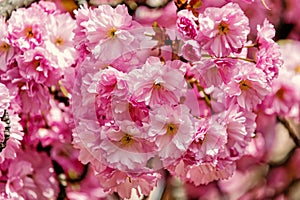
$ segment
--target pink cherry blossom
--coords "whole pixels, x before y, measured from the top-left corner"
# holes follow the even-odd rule
[[[80,187],[77,187],[78,183],[75,183],[71,185],[69,184],[66,190],[67,190],[67,195],[70,200],[75,200],[79,199],[86,200],[104,200],[108,197],[108,192],[104,192],[104,189],[101,187],[100,182],[96,176],[95,175],[95,171],[90,167],[89,166],[88,171],[86,176],[80,183]]]
[[[76,22],[71,17],[69,14],[59,14],[55,15],[48,15],[48,23],[46,24],[47,38],[45,38],[44,46],[48,54],[48,60],[52,62],[50,63],[58,68],[65,68],[75,63],[77,56],[74,46],[73,38],[75,34],[73,32],[76,26]]]
[[[157,108],[153,108],[153,110],[150,114],[151,126],[149,130],[149,136],[152,137],[155,143],[158,147],[158,155],[162,160],[164,165],[167,165],[174,160],[180,157],[187,149],[191,143],[194,134],[196,130],[195,123],[192,117],[189,113],[189,109],[185,105],[181,105],[174,107],[164,105]]]
[[[41,46],[44,41],[44,36],[47,35],[45,27],[42,25],[47,24],[47,15],[43,12],[37,7],[32,7],[27,9],[23,8],[19,9],[13,13],[9,20],[8,29],[8,34],[9,34],[8,38],[13,46],[18,48],[22,50],[26,50],[35,48],[37,46]]]
[[[211,55],[218,57],[223,57],[227,56],[232,52],[238,53],[244,45],[247,39],[247,35],[249,34],[249,21],[241,9],[238,4],[233,3],[229,3],[224,6],[220,8],[213,7],[209,7],[205,9],[204,13],[199,13],[199,31],[196,40],[199,42],[203,49],[207,50]]]
[[[124,74],[113,68],[109,68],[95,74],[93,78],[93,82],[89,87],[88,92],[93,94],[96,95],[96,103],[95,101],[96,109],[96,114],[100,125],[104,125],[106,123],[110,123],[113,121],[112,100],[113,96],[115,93],[114,91],[121,80],[123,78]],[[120,90],[117,92],[121,92]]]
[[[49,158],[45,153],[41,154],[34,151],[30,151],[26,150],[28,151],[23,152],[18,155],[18,159],[13,160],[10,165],[8,171],[8,178],[5,189],[8,196],[17,199],[44,199],[55,198],[58,193],[58,183],[55,178],[54,171],[51,165],[51,162]]]
[[[122,6],[117,1],[104,1],[115,6],[100,5],[101,1],[92,1],[67,14],[61,3],[55,0],[56,4],[44,1],[15,9],[7,19],[0,18],[0,141],[2,145],[0,155],[0,199],[60,199],[63,195],[67,199],[83,199],[88,200],[114,198],[127,199],[144,198],[155,199],[164,198],[170,186],[180,190],[191,184],[196,187],[192,195],[188,189],[184,194],[187,199],[222,199],[224,194],[230,199],[257,199],[288,198],[299,175],[297,171],[297,149],[286,153],[278,164],[274,155],[286,141],[274,142],[277,135],[284,135],[288,140],[287,151],[296,148],[297,141],[289,127],[293,121],[300,122],[300,93],[296,86],[300,83],[300,61],[297,53],[300,49],[297,42],[275,42],[273,38],[282,38],[285,34],[291,37],[298,37],[299,24],[292,12],[276,18],[278,12],[291,11],[294,1],[288,0],[284,9],[279,1],[229,0],[177,1],[167,3],[165,7],[152,9],[155,1],[124,1]],[[256,178],[242,177],[246,187],[237,187],[236,182],[242,175]],[[267,3],[271,10],[261,7]],[[233,176],[228,182],[223,181]]]
[[[1,71],[5,71],[6,70],[6,66],[11,60],[14,54],[14,49],[10,43],[9,39],[8,41],[7,23],[6,23],[4,18],[0,18],[0,65],[1,65],[0,69]]]
[[[182,53],[184,58],[192,62],[196,62],[200,60],[201,58],[201,49],[199,43],[194,40],[189,40],[185,42],[181,49]]]
[[[275,79],[272,83],[272,92],[265,97],[267,98],[264,99],[262,108],[266,114],[279,114],[282,116],[289,116],[291,117],[295,114],[292,114],[292,110],[296,107],[300,99],[300,95],[299,90],[298,90],[294,87],[296,83],[297,85],[298,80],[290,73],[287,70],[283,69],[280,72],[278,79]],[[289,82],[285,81],[287,80],[291,80]]]
[[[257,105],[261,103],[263,99],[271,90],[269,83],[267,82],[265,73],[261,70],[255,67],[255,65],[251,63],[239,62],[239,71],[233,78],[233,80],[223,87],[225,91],[229,97],[235,99],[238,104],[243,108],[250,111],[256,108]]]
[[[118,192],[121,198],[130,198],[131,196],[132,189],[135,189],[138,195],[138,196],[145,195],[147,196],[153,188],[157,183],[157,181],[160,177],[160,173],[140,173],[128,174],[124,172],[116,170],[110,168],[106,168],[105,170],[98,174],[97,175],[101,184],[104,189],[104,191],[108,191],[109,193]]]
[[[190,171],[189,169],[188,175],[189,181],[193,183],[197,186],[201,184],[207,184],[212,181],[215,180],[222,180],[231,177],[236,168],[234,163],[223,161],[224,162],[221,161],[216,165],[212,163],[205,163],[201,164],[198,166],[191,166]]]
[[[59,80],[60,76],[60,75],[59,71],[54,68],[54,67],[46,58],[48,54],[45,50],[40,48],[35,48],[37,49],[26,51],[23,55],[18,57],[17,59],[19,70],[20,75],[27,81],[35,81],[36,83],[43,84],[50,86],[54,84]]]
[[[186,83],[184,79],[184,74],[181,70],[174,68],[177,62],[167,62],[165,66],[158,58],[150,57],[146,62],[141,69],[132,70],[128,75],[129,80],[128,81],[129,85],[134,97],[141,101],[145,101],[148,105],[153,106],[159,104],[169,103],[175,105],[179,103],[180,97],[184,95],[186,91]],[[183,62],[180,66],[184,66]]]
[[[100,58],[103,60],[111,60],[116,58],[123,53],[131,51],[131,48],[138,47],[136,41],[135,37],[133,32],[131,32],[134,28],[138,28],[138,24],[136,22],[132,21],[132,17],[128,14],[127,7],[119,5],[114,9],[110,6],[106,5],[102,5],[97,8],[88,12],[80,12],[81,16],[82,15],[88,14],[88,19],[86,22],[84,17],[82,22],[79,24],[84,27],[85,36],[87,39],[87,45],[88,49],[96,58]],[[113,49],[113,51],[110,50]]]
[[[177,19],[176,26],[177,24],[177,29],[181,34],[183,37],[184,38],[190,39],[194,39],[197,35],[198,32],[196,22],[195,22],[197,19],[193,14],[191,11],[186,10],[182,10],[177,13]]]
[[[291,40],[287,40],[283,42],[285,43],[280,44],[280,48],[282,56],[284,60],[284,63],[282,68],[285,69],[293,74],[298,75],[299,75],[300,71],[300,59],[297,55],[300,48],[300,42],[298,41]]]
[[[13,97],[9,95],[9,90],[4,85],[0,83],[0,114],[1,118],[4,116],[5,112],[8,114],[9,120],[10,121],[9,126],[10,126],[9,133],[9,138],[7,142],[6,143],[6,147],[0,153],[0,163],[4,162],[7,159],[15,159],[17,151],[20,149],[21,142],[23,138],[24,133],[22,132],[22,128],[20,124],[19,123],[20,119],[16,113],[12,110],[11,104]],[[1,120],[0,125],[0,132],[1,130],[0,137],[2,143],[4,139],[4,131],[8,124]]]
[[[273,25],[266,19],[265,19],[262,26],[258,25],[257,26],[257,42],[259,47],[269,47],[267,46],[274,43],[274,41],[272,40],[275,36],[275,32],[274,25]]]
[[[218,86],[222,84],[222,83],[226,83],[227,84],[231,79],[234,74],[234,71],[236,67],[236,61],[232,59],[203,59],[198,62],[195,62],[193,67],[191,68],[191,72],[194,76],[196,78],[200,81],[203,87]]]
[[[256,55],[257,64],[256,64],[258,68],[262,69],[265,73],[268,79],[269,80],[273,80],[271,79],[277,78],[279,72],[279,68],[281,67],[283,63],[283,58],[282,60],[280,49],[278,44],[276,43],[270,43],[272,44],[268,44],[266,47],[262,46],[258,51]]]
[[[108,166],[112,168],[117,169],[124,171],[131,170],[129,171],[135,172],[146,169],[147,162],[153,155],[157,148],[154,144],[147,139],[146,130],[136,126],[132,121],[119,121],[119,128],[108,128],[102,130],[103,138],[101,142],[100,147],[104,152],[105,157],[104,160],[106,160]]]
[[[74,11],[74,13],[76,16],[76,23],[77,25],[74,30],[75,36],[74,34],[74,39],[75,47],[79,54],[79,58],[82,59],[89,53],[87,46],[88,42],[88,40],[86,37],[86,32],[84,24],[88,21],[90,16],[91,10],[87,8],[86,4],[85,6],[80,7],[79,9]]]
[[[239,106],[235,104],[232,104],[226,111],[221,113],[217,115],[217,119],[220,123],[225,125],[227,134],[228,136],[225,149],[226,153],[230,160],[236,160],[240,158],[243,156],[245,149],[252,138],[250,137],[255,133],[250,131],[253,129],[249,128],[249,127],[254,125],[256,122],[249,117],[245,116],[244,112],[240,110]]]
[[[212,119],[204,121],[204,120],[200,121],[198,129],[196,133],[193,138],[193,142],[189,148],[190,151],[194,153],[195,157],[195,159],[204,161],[213,159],[220,154],[223,150],[224,152],[225,145],[227,142],[227,133],[225,128],[224,125]]]

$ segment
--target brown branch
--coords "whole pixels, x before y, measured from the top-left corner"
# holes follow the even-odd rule
[[[84,165],[84,167],[83,171],[78,177],[74,178],[67,178],[67,181],[71,183],[77,183],[81,181],[87,176],[89,167],[89,164],[88,164]]]
[[[2,151],[6,146],[8,139],[9,141],[10,134],[10,130],[11,126],[10,125],[10,121],[8,113],[5,109],[4,112],[4,113],[2,117],[1,116],[1,121],[2,121],[7,124],[6,125],[4,132],[4,139],[1,143],[0,141],[0,154]]]
[[[7,19],[9,18],[12,12],[18,8],[23,7],[27,7],[33,3],[39,1],[37,0],[4,0],[0,1],[0,15],[1,17],[5,17]]]
[[[299,136],[295,130],[291,125],[288,120],[279,116],[277,116],[277,121],[279,122],[287,129],[290,136],[298,148],[299,146],[300,148],[300,141]]]
[[[86,0],[75,0],[75,3],[79,6],[84,5],[88,5],[88,1]]]

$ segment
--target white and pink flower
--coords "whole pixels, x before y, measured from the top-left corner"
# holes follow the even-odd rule
[[[216,7],[210,7],[206,8],[204,12],[199,14],[199,31],[196,40],[199,42],[203,49],[207,50],[209,54],[218,57],[225,57],[232,53],[239,53],[243,47],[247,40],[248,35],[250,30],[249,24],[249,20],[241,9],[238,4],[233,3],[229,3],[224,6],[220,8]]]
[[[131,71],[128,75],[128,83],[131,91],[134,97],[141,101],[145,101],[148,105],[153,106],[157,104],[161,105],[166,104],[177,105],[179,102],[181,97],[185,95],[187,85],[184,76],[185,64],[174,61],[172,62],[168,62],[164,65],[158,58],[150,57],[146,62],[141,69],[136,69]],[[182,70],[179,68],[183,68]]]

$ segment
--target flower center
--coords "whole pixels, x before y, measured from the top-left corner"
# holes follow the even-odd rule
[[[32,27],[27,27],[25,30],[25,34],[26,38],[28,38],[29,39],[34,37],[34,33],[33,32]]]
[[[40,66],[40,61],[38,60],[34,60],[33,62],[33,66],[35,69]]]
[[[58,46],[60,46],[64,44],[64,40],[60,38],[57,38],[55,41],[55,45]]]
[[[110,29],[107,34],[109,38],[113,38],[116,37],[116,33],[117,29],[114,27]]]
[[[0,51],[4,52],[8,51],[8,50],[10,47],[10,45],[4,42],[0,45]]]
[[[128,134],[126,134],[121,138],[120,143],[123,145],[129,145],[133,143],[134,141],[132,138],[132,136]]]
[[[229,28],[228,24],[222,21],[218,26],[218,30],[220,34],[227,34],[229,32]]]
[[[294,69],[294,70],[296,74],[300,74],[300,65],[297,65]]]
[[[166,134],[169,135],[173,136],[174,135],[177,133],[178,129],[178,128],[175,124],[171,123],[169,124],[168,124],[165,126],[166,130]]]
[[[241,90],[247,90],[252,87],[251,86],[251,85],[249,81],[247,80],[243,80],[238,84],[241,86],[239,86]]]
[[[159,83],[155,83],[154,81],[153,85],[154,89],[158,89],[162,88],[162,85]]]
[[[280,88],[276,93],[276,97],[281,100],[284,100],[284,96],[285,92],[283,88]]]

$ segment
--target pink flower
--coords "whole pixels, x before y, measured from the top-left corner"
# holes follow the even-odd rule
[[[58,14],[56,15],[48,15],[48,23],[45,25],[47,33],[45,37],[44,47],[47,52],[47,58],[51,63],[53,65],[57,68],[65,68],[70,66],[75,63],[77,56],[74,46],[74,41],[73,43],[74,35],[73,31],[76,26],[75,20],[73,20],[69,14]]]
[[[85,20],[80,23],[80,25],[85,28],[83,30],[87,39],[87,44],[88,49],[96,58],[100,58],[103,60],[112,60],[129,51],[132,51],[132,48],[138,47],[138,43],[136,43],[136,35],[131,31],[135,31],[134,28],[137,28],[137,23],[133,21],[131,16],[128,13],[126,6],[122,5],[118,5],[115,9],[108,5],[102,5],[97,8],[84,13],[82,12],[79,14],[88,14],[88,20],[82,19]]]
[[[275,114],[277,114],[283,116],[289,116],[291,117],[295,114],[292,114],[294,108],[299,104],[300,98],[300,91],[295,88],[295,85],[298,84],[299,78],[298,80],[294,77],[292,73],[288,72],[284,67],[280,72],[278,79],[273,80],[272,83],[272,89],[271,93],[266,96],[261,107],[264,111],[265,113],[270,115]]]
[[[260,69],[256,68],[254,64],[247,62],[237,62],[239,71],[228,84],[224,86],[224,90],[230,98],[234,99],[241,107],[249,111],[256,108],[257,105],[261,103],[263,99],[271,90],[269,83],[267,82],[265,73]]]
[[[236,67],[236,61],[232,59],[220,59],[216,58],[218,59],[203,59],[198,62],[195,62],[191,69],[191,73],[192,73],[194,77],[198,79],[203,87],[218,86],[222,84],[223,83],[227,84],[232,78],[233,74],[234,76],[234,71]]]
[[[22,132],[22,128],[20,124],[19,123],[20,119],[17,114],[13,111],[11,106],[11,102],[13,98],[14,97],[10,96],[9,91],[6,87],[6,86],[1,83],[0,84],[0,115],[1,119],[3,117],[5,112],[7,112],[9,119],[10,123],[9,138],[6,143],[6,147],[0,153],[0,163],[2,163],[7,159],[15,159],[16,157],[16,153],[20,148],[21,142],[23,138],[24,133]],[[0,125],[0,142],[3,142],[4,138],[4,131],[8,124],[1,120]]]
[[[33,171],[31,164],[32,163],[30,163],[26,161],[17,161],[16,159],[16,161],[12,163],[10,168],[9,170],[8,179],[9,177],[6,187],[6,191],[9,195],[14,196],[16,197],[20,195],[21,196],[23,187],[27,185],[27,184],[31,182],[29,178],[27,178],[27,175],[32,173]]]
[[[0,116],[3,116],[4,114],[4,110],[9,108],[10,103],[11,99],[12,99],[9,94],[9,90],[8,89],[4,84],[0,83],[0,92],[1,90],[0,95],[1,95],[0,98]]]
[[[49,93],[48,89],[46,86],[36,83],[33,81],[28,81],[30,82],[26,82],[19,90],[19,92],[18,99],[19,97],[22,103],[21,105],[24,113],[34,113],[48,112],[50,108],[50,103],[49,103],[51,96]]]
[[[160,177],[160,173],[128,173],[113,169],[109,168],[104,169],[102,172],[97,174],[97,178],[99,179],[101,185],[104,189],[104,191],[108,191],[110,193],[117,192],[120,196],[122,198],[129,198],[131,197],[132,189],[136,191],[138,196],[144,195],[148,196],[152,189],[156,186],[157,182]]]
[[[194,39],[197,35],[198,32],[197,28],[197,24],[195,22],[197,19],[190,10],[182,10],[177,13],[177,19],[176,26],[177,24],[177,29],[184,38],[189,39]]]
[[[185,42],[181,49],[183,57],[189,61],[192,62],[196,62],[200,60],[201,58],[201,49],[199,43],[194,40],[189,40]]]
[[[113,118],[112,103],[112,99],[115,93],[121,92],[121,89],[117,92],[114,91],[117,90],[117,84],[121,82],[123,77],[124,77],[124,74],[113,68],[107,68],[95,74],[92,79],[93,81],[89,87],[88,90],[89,93],[95,95],[95,107],[96,105],[95,111],[99,122],[101,126],[105,124],[106,123],[110,123],[115,120]]]
[[[176,61],[168,61],[165,66],[159,59],[160,58],[150,57],[146,62],[141,69],[132,70],[128,75],[128,83],[131,91],[134,97],[141,101],[145,101],[148,105],[153,106],[157,104],[164,104],[166,103],[174,105],[178,104],[181,96],[184,96],[186,89],[186,82],[184,78],[184,73],[180,70],[180,66],[184,68],[184,63],[179,63]]]
[[[138,22],[142,24],[147,26],[151,26],[154,22],[156,22],[163,27],[172,27],[176,23],[177,15],[176,17],[176,12],[177,8],[173,1],[168,3],[168,4],[164,6],[159,9],[153,9],[149,7],[145,6],[138,6],[136,10],[135,11],[134,19]],[[153,2],[159,4],[164,2]]]
[[[268,47],[269,45],[274,43],[273,39],[271,39],[275,37],[275,30],[273,25],[266,19],[265,19],[263,23],[263,26],[257,25],[257,41],[259,48],[262,47]]]
[[[226,57],[232,52],[238,53],[242,48],[247,40],[247,36],[250,30],[249,25],[249,21],[241,9],[237,4],[233,3],[229,3],[224,6],[220,8],[209,7],[205,9],[204,13],[199,13],[199,32],[196,39],[204,49],[214,56],[219,57]]]
[[[31,6],[31,7],[35,7],[42,10],[47,13],[51,15],[54,15],[60,13],[60,10],[57,8],[55,3],[53,2],[45,1],[41,1],[37,3],[33,3]]]
[[[75,187],[79,184],[76,183],[72,184],[68,184],[68,187],[66,188],[67,194],[68,199],[73,200],[79,200],[77,199],[84,200],[103,200],[107,199],[108,193],[109,192],[104,192],[104,190],[101,186],[97,176],[95,176],[95,172],[93,168],[92,167],[88,167],[88,171],[85,177],[80,183],[80,187]]]
[[[212,163],[205,163],[201,164],[198,166],[195,165],[190,168],[187,176],[189,181],[193,183],[197,186],[201,184],[207,184],[215,180],[220,180],[227,179],[232,176],[236,168],[235,163],[233,163],[226,161],[219,161],[217,165],[216,165]]]
[[[261,46],[256,54],[256,59],[257,63],[256,64],[257,68],[259,68],[263,70],[266,75],[268,79],[268,81],[270,81],[275,78],[277,78],[279,70],[283,64],[283,59],[281,56],[280,48],[278,44],[274,42],[273,43],[269,43],[269,44],[264,46],[264,45]]]
[[[74,41],[76,50],[78,50],[80,60],[81,59],[83,59],[89,52],[87,48],[88,40],[86,37],[86,32],[84,24],[89,20],[90,16],[91,10],[87,8],[86,4],[85,6],[83,6],[78,9],[74,10],[74,13],[76,17],[76,23],[77,25],[74,30],[75,35],[74,36]]]
[[[6,185],[6,191],[7,195],[16,199],[27,199],[31,200],[36,199],[47,199],[56,198],[59,190],[57,181],[54,172],[50,158],[44,153],[40,153],[31,150],[27,150],[18,154],[18,158],[12,161],[9,167],[8,174],[8,179]]]
[[[298,53],[300,50],[300,43],[299,41],[291,40],[284,40],[286,41],[282,44],[280,44],[280,48],[282,56],[284,60],[283,70],[284,68],[293,74],[298,75],[300,74],[300,56],[299,58]]]
[[[6,23],[4,18],[0,18],[0,70],[5,71],[6,71],[7,67],[7,65],[11,60],[14,55],[14,49],[11,45],[9,39],[8,41],[7,23]]]
[[[227,142],[228,136],[225,127],[214,119],[210,119],[205,121],[206,120],[201,120],[199,123],[198,131],[196,133],[193,138],[193,142],[189,148],[190,151],[193,152],[196,160],[204,160],[202,161],[214,159],[222,152],[223,152],[225,145]]]
[[[8,31],[9,35],[8,37],[11,42],[13,46],[17,47],[22,50],[32,49],[43,44],[44,38],[47,34],[44,24],[47,24],[47,15],[43,12],[37,7],[31,7],[27,9],[25,8],[18,9],[17,11],[13,12],[8,22]]]
[[[150,116],[151,124],[148,135],[154,139],[151,139],[155,142],[158,147],[158,155],[162,160],[164,165],[168,165],[176,159],[184,154],[191,143],[196,130],[195,123],[192,117],[189,113],[190,111],[188,107],[184,105],[180,105],[173,107],[166,105],[164,105],[159,107],[155,108],[150,112]]]
[[[254,129],[251,133],[252,129],[247,127],[248,126],[254,126],[256,121],[252,120],[251,122],[251,118],[247,119],[245,115],[245,111],[241,111],[239,106],[236,104],[231,104],[227,110],[217,115],[215,119],[225,126],[227,134],[227,141],[225,145],[225,151],[227,155],[227,157],[231,160],[236,160],[242,157],[244,154],[246,148],[251,139],[252,134],[254,134]]]
[[[223,159],[206,162],[198,162],[196,163],[188,161],[193,158],[184,157],[175,164],[169,167],[168,169],[172,175],[177,176],[178,176],[183,180],[187,182],[190,182],[197,186],[204,184],[207,184],[213,181],[226,179],[232,176],[234,172],[236,167],[235,163],[232,162],[227,160],[221,160]]]
[[[136,172],[140,172],[146,170],[148,160],[152,157],[154,152],[156,151],[156,147],[153,143],[149,142],[149,137],[147,134],[147,130],[137,126],[131,121],[122,121],[117,122],[119,127],[110,128],[106,128],[102,129],[101,133],[103,137],[101,141],[100,147],[103,151],[104,156],[103,160],[105,160],[108,166],[112,168],[124,171]]]
[[[40,48],[35,48],[34,50],[30,50],[26,51],[23,55],[20,55],[17,59],[19,70],[20,75],[27,81],[25,82],[34,81],[39,84],[44,84],[48,86],[53,86],[51,85],[56,84],[60,77],[60,74],[58,70],[54,68],[54,66],[45,58],[48,54],[47,53],[44,49]]]

